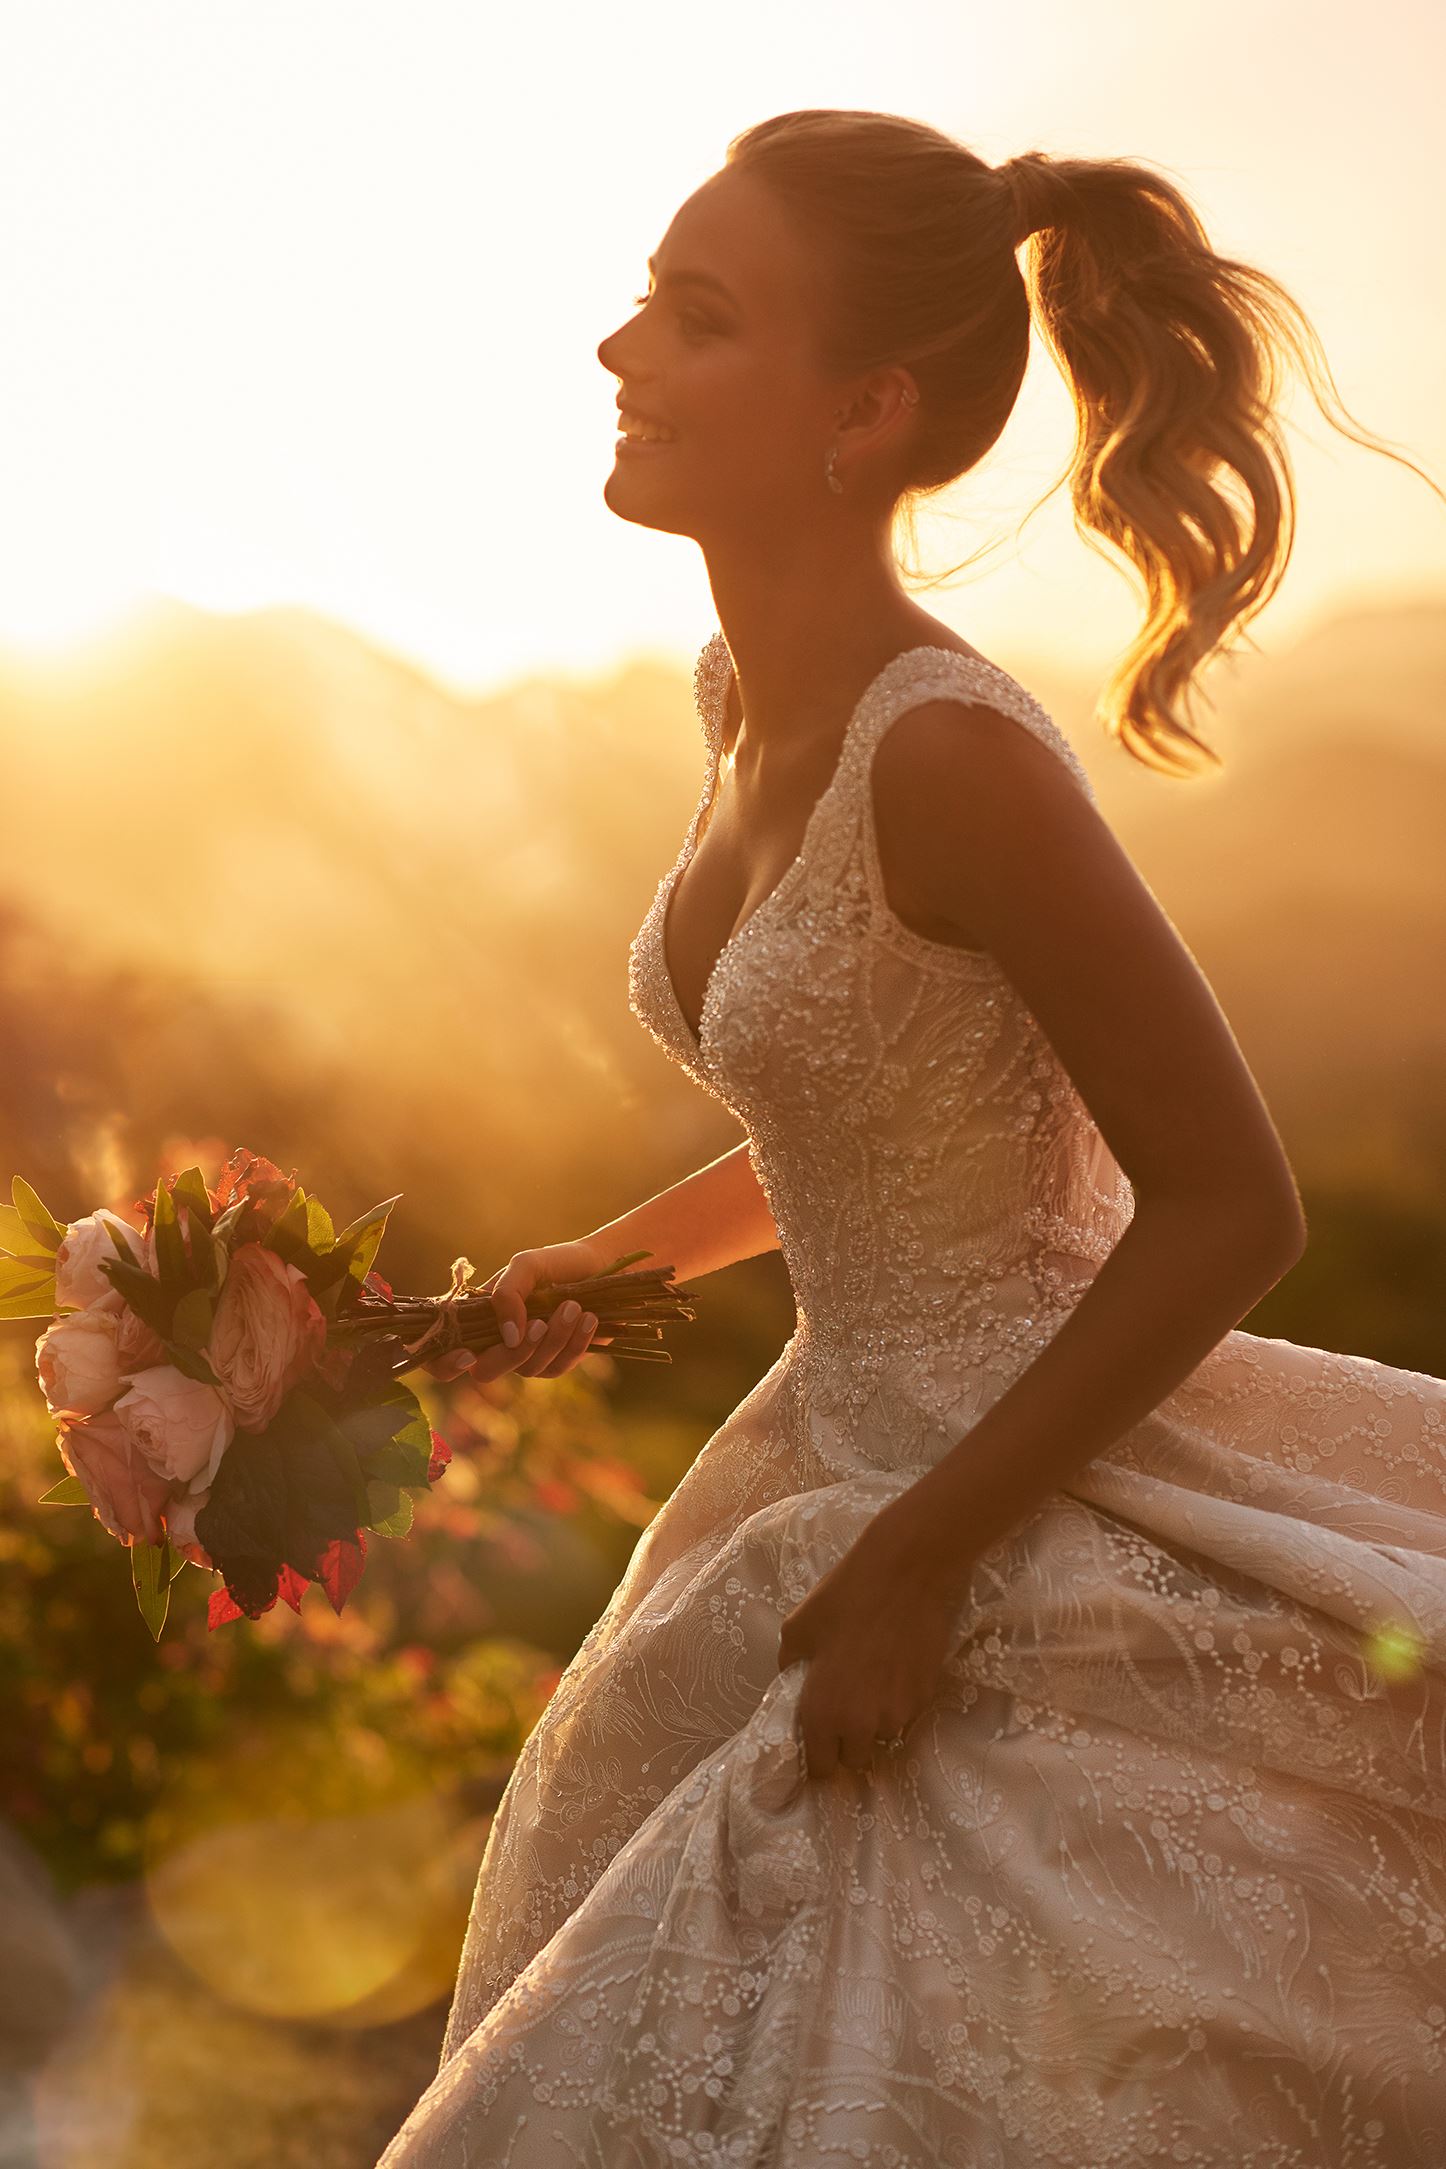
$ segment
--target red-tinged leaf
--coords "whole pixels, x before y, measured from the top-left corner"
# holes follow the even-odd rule
[[[452,1457],[452,1448],[436,1430],[430,1430],[431,1454],[427,1471],[427,1481],[432,1484],[438,1480]]]
[[[247,1616],[224,1587],[213,1592],[208,1600],[207,1621],[208,1631],[213,1631],[222,1624]]]
[[[301,1599],[309,1579],[287,1564],[283,1564],[278,1575],[278,1595],[289,1604],[299,1616],[301,1608]]]
[[[364,1287],[389,1301],[393,1300],[393,1287],[373,1268],[366,1275],[363,1282]]]
[[[320,1580],[335,1611],[339,1615],[348,1596],[359,1581],[363,1568],[366,1549],[365,1532],[358,1528],[353,1539],[339,1538],[330,1543],[320,1557],[316,1578]]]

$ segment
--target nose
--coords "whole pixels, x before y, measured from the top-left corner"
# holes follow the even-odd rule
[[[604,369],[621,380],[624,373],[620,366],[610,358],[617,336],[617,332],[607,335],[599,344],[596,350],[598,360]]]

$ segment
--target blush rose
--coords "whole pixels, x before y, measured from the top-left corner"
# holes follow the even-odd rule
[[[35,1342],[37,1374],[48,1405],[53,1414],[94,1415],[110,1407],[121,1390],[123,1365],[118,1348],[118,1333],[124,1304],[116,1291],[108,1290],[109,1301],[101,1300],[86,1308],[68,1311],[53,1320]]]
[[[69,1224],[55,1254],[56,1309],[82,1309],[115,1292],[111,1281],[100,1269],[101,1261],[120,1257],[106,1225],[107,1221],[127,1238],[132,1256],[140,1257],[144,1241],[141,1231],[123,1220],[120,1216],[102,1209]]]
[[[162,1364],[135,1372],[128,1389],[115,1403],[115,1413],[151,1469],[174,1485],[209,1485],[236,1427],[231,1410],[217,1388],[188,1376],[172,1365]]]
[[[160,1542],[164,1532],[162,1511],[170,1497],[171,1487],[140,1452],[124,1423],[110,1410],[61,1428],[57,1441],[66,1470],[82,1483],[92,1502],[93,1511],[108,1531],[128,1545]]]
[[[206,1353],[241,1430],[260,1431],[273,1419],[288,1389],[316,1365],[326,1349],[326,1319],[311,1295],[303,1272],[260,1243],[241,1243],[232,1254],[217,1304]]]

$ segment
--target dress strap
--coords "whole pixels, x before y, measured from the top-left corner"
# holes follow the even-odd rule
[[[1065,734],[1031,693],[999,665],[946,648],[922,647],[904,652],[887,665],[866,691],[855,714],[842,762],[860,782],[869,780],[872,757],[888,728],[904,713],[932,701],[952,698],[964,705],[990,707],[1022,725],[1064,761],[1088,796],[1095,797],[1088,775]]]
[[[731,659],[721,628],[705,644],[698,656],[693,675],[694,703],[711,760],[715,765],[721,758],[726,720],[727,692],[733,676]]]
[[[1042,741],[1066,765],[1081,790],[1093,801],[1096,795],[1081,761],[1058,725],[1018,681],[995,664],[945,648],[925,646],[902,652],[888,663],[864,693],[850,721],[833,782],[818,810],[805,886],[816,905],[860,887],[866,893],[875,916],[892,923],[880,866],[872,792],[872,758],[889,727],[907,712],[933,700],[954,699],[967,706],[986,705],[1011,718]]]
[[[855,804],[864,880],[873,919],[904,936],[887,897],[880,857],[872,789],[872,759],[886,732],[899,717],[928,702],[951,698],[966,706],[984,705],[1010,718],[1042,742],[1064,764],[1092,803],[1096,796],[1085,769],[1063,732],[1033,695],[1000,666],[947,649],[923,648],[900,655],[867,693],[856,716],[849,756],[855,787],[849,795]]]

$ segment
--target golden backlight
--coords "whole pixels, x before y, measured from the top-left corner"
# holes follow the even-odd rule
[[[608,510],[617,382],[597,361],[597,343],[625,321],[674,210],[723,160],[730,136],[768,114],[807,104],[868,105],[933,121],[996,162],[1026,146],[1161,162],[1192,194],[1221,245],[1280,274],[1316,320],[1351,409],[1433,469],[1442,465],[1440,282],[1435,280],[1434,74],[1382,33],[1379,66],[1302,37],[1292,11],[1225,9],[1202,41],[1191,17],[1108,6],[1105,27],[1056,0],[1011,17],[908,0],[884,41],[862,0],[787,11],[745,0],[721,23],[658,9],[564,12],[498,12],[455,1],[418,10],[259,6],[233,12],[158,0],[80,0],[63,8],[10,10],[0,55],[0,279],[6,321],[0,423],[0,650],[51,657],[109,627],[148,591],[229,613],[281,602],[309,606],[420,662],[456,691],[492,687],[534,669],[589,669],[642,647],[695,655],[711,615],[697,553]],[[1138,603],[1118,573],[1080,545],[1062,491],[1016,543],[1016,522],[1069,457],[1073,416],[1049,357],[1037,349],[1014,419],[983,470],[920,527],[926,560],[951,565],[993,540],[983,571],[941,602],[990,651],[1027,648],[1053,668],[1099,670],[1135,632]],[[1303,486],[1299,552],[1264,637],[1285,637],[1363,579],[1379,594],[1439,577],[1446,551],[1439,505],[1414,477],[1352,448],[1295,439]]]

